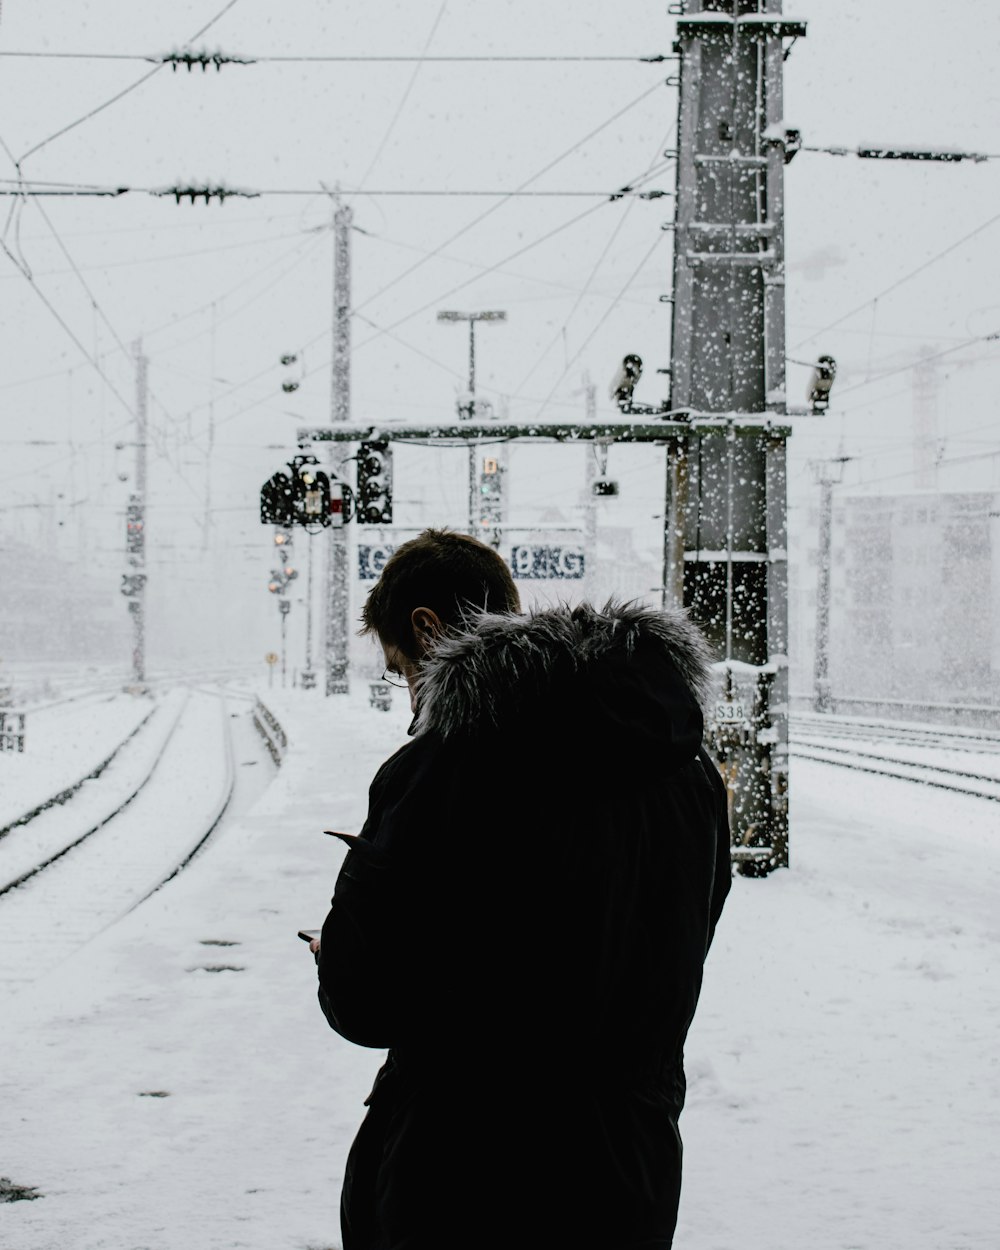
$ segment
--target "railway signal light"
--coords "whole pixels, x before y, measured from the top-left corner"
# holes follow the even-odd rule
[[[356,459],[357,475],[357,489],[356,516],[361,524],[379,525],[392,523],[392,468],[391,453],[387,438],[360,442]]]
[[[610,389],[610,396],[617,404],[621,411],[626,412],[631,411],[633,390],[642,374],[643,363],[641,357],[635,354],[628,354],[623,359],[622,363],[613,380]]]
[[[320,469],[317,457],[301,453],[288,463],[288,471],[279,471],[266,481],[260,490],[260,519],[262,524],[273,524],[276,528],[274,543],[277,549],[290,549],[295,526],[299,526],[315,531],[316,527],[339,526],[350,520],[353,495],[349,488],[334,476]]]
[[[827,410],[829,403],[829,398],[836,372],[836,363],[833,357],[829,355],[822,355],[817,358],[810,377],[807,396],[814,414],[821,414]]]
[[[130,598],[140,594],[144,586],[146,579],[146,575],[142,573],[133,573],[131,574],[122,574],[122,583],[120,590],[123,595]]]
[[[141,503],[134,501],[128,503],[126,509],[126,553],[132,555],[140,555],[144,548],[144,530],[143,507]]]
[[[268,587],[270,592],[276,594],[284,594],[291,582],[297,578],[299,572],[292,566],[288,565],[278,569],[272,569]]]
[[[260,519],[263,524],[272,524],[287,529],[294,524],[292,490],[292,480],[290,474],[278,471],[262,486],[260,494]]]
[[[305,463],[300,465],[294,480],[293,495],[295,520],[302,525],[316,524],[323,525],[329,512],[329,480],[326,474],[316,469],[312,464]]]
[[[483,458],[483,466],[479,476],[480,503],[479,508],[479,524],[482,529],[498,528],[502,522],[503,472],[497,458],[491,456]]]

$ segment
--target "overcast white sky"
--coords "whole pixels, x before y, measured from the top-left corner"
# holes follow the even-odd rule
[[[449,415],[467,372],[464,328],[436,323],[438,308],[507,310],[508,322],[480,330],[477,384],[514,418],[582,413],[584,372],[597,384],[598,411],[612,411],[606,388],[624,352],[637,351],[647,364],[637,397],[655,403],[666,395],[654,368],[669,363],[669,310],[656,297],[670,288],[669,202],[583,198],[392,197],[385,190],[516,190],[610,191],[648,170],[675,141],[676,93],[662,84],[671,67],[637,63],[277,63],[159,72],[87,121],[72,124],[156,68],[141,60],[0,56],[0,178],[45,181],[156,189],[184,180],[265,191],[259,198],[192,206],[138,192],[113,199],[4,199],[0,280],[0,478],[3,531],[66,546],[117,580],[126,471],[135,380],[125,349],[141,336],[150,363],[152,437],[150,540],[162,610],[207,603],[206,578],[256,612],[268,558],[256,516],[258,486],[292,450],[296,426],[328,419],[332,273],[329,188],[351,189],[354,214],[354,419],[365,422]],[[799,361],[829,351],[840,363],[833,406],[826,419],[799,419],[789,446],[791,515],[813,492],[810,457],[849,454],[848,482],[901,490],[913,483],[913,361],[939,352],[922,418],[933,426],[941,489],[1000,488],[1000,440],[993,393],[1000,343],[976,341],[1000,327],[997,275],[1000,233],[1000,162],[916,165],[801,152],[786,169],[788,356]],[[670,52],[675,27],[663,4],[633,0],[626,12],[595,0],[564,4],[501,0],[487,6],[454,0],[303,0],[281,14],[263,0],[179,0],[169,6],[105,0],[49,7],[8,0],[0,11],[0,51],[149,56],[178,47],[218,16],[196,46],[245,56],[412,55],[638,56]],[[985,0],[955,0],[946,10],[921,0],[802,0],[784,11],[809,23],[785,65],[786,120],[810,146],[907,143],[999,154],[1000,94],[992,67],[1000,41],[1000,12]],[[549,501],[575,502],[580,482],[523,466],[521,484]],[[660,491],[657,476],[623,460],[624,479],[645,515]],[[202,553],[209,413],[215,422],[209,550]],[[802,403],[807,368],[790,365],[789,400]],[[647,185],[672,190],[671,168]],[[302,383],[292,396],[280,389],[288,375]],[[299,365],[283,370],[281,354],[298,353]]]

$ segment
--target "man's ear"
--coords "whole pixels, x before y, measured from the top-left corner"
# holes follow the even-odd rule
[[[432,609],[420,606],[412,610],[410,619],[416,644],[421,653],[431,645],[443,631],[443,626],[439,617]]]

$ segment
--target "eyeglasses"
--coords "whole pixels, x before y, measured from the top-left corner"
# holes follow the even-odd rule
[[[408,682],[397,670],[387,667],[382,674],[381,680],[386,683],[398,688],[408,688]]]

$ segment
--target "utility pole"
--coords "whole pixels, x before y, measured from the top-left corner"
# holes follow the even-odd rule
[[[291,605],[288,600],[282,599],[278,602],[281,630],[281,663],[282,689],[286,686],[287,628],[287,620]]]
[[[346,423],[350,418],[351,291],[350,236],[354,212],[349,206],[338,204],[334,214],[334,279],[333,302],[334,308],[331,413],[331,425]],[[324,620],[325,696],[349,693],[348,660],[348,542],[345,526],[330,527],[327,542],[328,551]],[[331,447],[331,457],[336,447],[334,443]]]
[[[307,531],[307,572],[306,617],[305,666],[301,674],[301,684],[303,689],[314,689],[316,681],[312,660],[313,595],[313,553],[312,534]]]
[[[145,689],[145,622],[146,582],[145,537],[148,398],[148,359],[142,353],[141,339],[133,345],[136,364],[136,438],[135,489],[130,493],[126,509],[126,559],[128,570],[123,576],[121,590],[128,600],[128,609],[133,622],[132,677],[131,691],[139,693]]]
[[[842,456],[826,461],[813,463],[814,472],[821,489],[820,506],[815,645],[814,658],[814,694],[813,707],[816,712],[825,713],[832,711],[829,671],[830,601],[833,498],[833,486],[841,482],[844,464],[851,458]]]
[[[706,727],[706,743],[727,779],[732,807],[733,859],[745,875],[761,875],[788,864],[786,456],[784,209],[784,167],[795,152],[795,132],[785,129],[782,100],[784,63],[793,42],[807,33],[805,22],[782,18],[782,0],[685,0],[674,6],[679,75],[676,183],[672,293],[664,298],[672,307],[669,414],[685,417],[688,430],[667,440],[664,534],[664,602],[683,604],[703,626],[720,660],[715,707]]]
[[[585,582],[587,597],[592,600],[595,594],[597,517],[594,484],[598,475],[598,444],[586,446],[583,496],[582,500],[584,528]],[[582,386],[573,392],[574,397],[582,393],[585,398],[585,422],[592,426],[596,421],[596,385],[592,382],[588,371],[584,371],[581,378]]]
[[[506,321],[506,311],[491,310],[468,313],[442,310],[436,315],[439,322],[454,322],[467,321],[469,325],[469,378],[467,395],[459,400],[457,408],[459,419],[476,420],[478,407],[487,408],[486,404],[478,404],[475,393],[475,327],[477,322],[487,322]],[[478,489],[477,453],[475,444],[470,442],[468,469],[469,521],[469,533],[478,537],[477,495]]]

